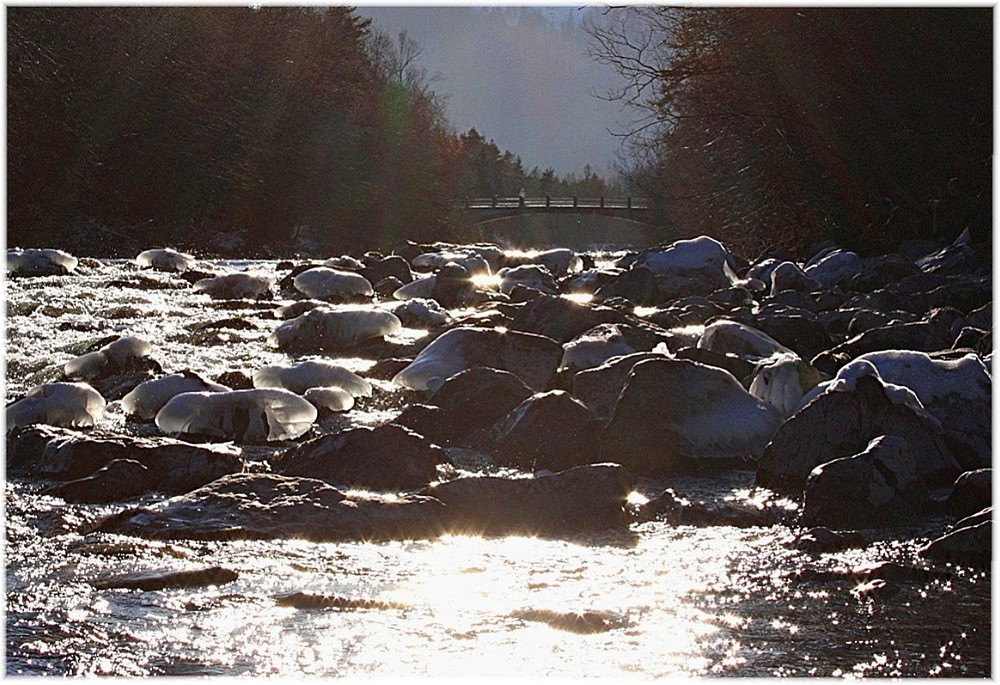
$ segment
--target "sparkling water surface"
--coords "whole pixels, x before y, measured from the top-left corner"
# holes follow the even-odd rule
[[[990,574],[952,568],[951,578],[903,584],[892,597],[860,598],[850,582],[802,582],[790,578],[800,568],[843,569],[880,560],[917,563],[916,550],[945,524],[913,530],[867,531],[876,541],[866,549],[815,556],[794,549],[797,528],[786,525],[747,528],[674,526],[658,521],[634,524],[630,530],[573,540],[461,537],[380,543],[312,543],[300,541],[155,541],[82,531],[99,517],[158,498],[108,505],[70,505],[42,493],[44,482],[6,481],[6,675],[203,675],[655,677],[676,675],[801,676],[990,676]],[[87,262],[72,276],[7,280],[6,402],[16,399],[35,384],[55,380],[55,368],[77,355],[77,346],[110,334],[145,337],[166,374],[189,368],[209,378],[224,372],[290,361],[265,340],[279,323],[269,312],[287,300],[221,303],[194,291],[178,276],[138,270],[128,262]],[[175,570],[216,565],[236,570],[239,580],[217,587],[152,591],[94,589],[88,581],[132,571]],[[635,479],[642,495],[654,496],[667,486],[688,497],[724,499],[752,506],[768,495],[752,488],[753,472],[735,471],[715,478]],[[376,424],[392,418],[400,408],[390,384],[377,381],[376,396],[320,428]],[[277,597],[298,591],[384,601],[387,608],[302,610],[277,605]],[[592,634],[572,632],[536,619],[543,612],[596,612],[609,628]],[[242,317],[256,328],[224,330],[209,344],[192,336],[192,324]],[[198,268],[274,274],[275,262],[203,262]],[[127,431],[120,403],[113,402],[98,427]],[[141,277],[163,289],[139,289],[107,284]],[[371,360],[351,359],[344,364],[363,374]],[[270,448],[251,448],[247,457],[260,460]],[[406,330],[402,339],[416,339],[422,332]]]

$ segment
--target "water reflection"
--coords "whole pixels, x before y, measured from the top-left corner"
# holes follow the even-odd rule
[[[40,495],[37,484],[6,483],[7,674],[91,675],[423,676],[660,677],[681,675],[798,676],[984,676],[990,673],[990,576],[966,572],[924,583],[903,583],[889,600],[855,596],[853,581],[805,582],[792,579],[799,568],[840,569],[883,560],[913,561],[922,538],[919,532],[877,541],[867,549],[812,556],[793,548],[794,530],[784,526],[752,528],[671,526],[657,520],[637,525],[628,532],[569,541],[522,537],[490,538],[451,536],[432,541],[338,544],[295,541],[164,542],[79,532],[81,526],[121,507],[72,504]],[[188,290],[106,289],[107,281],[135,277],[121,264],[87,278],[18,280],[8,284],[8,336],[20,344],[7,347],[7,401],[26,391],[46,370],[75,356],[74,347],[112,331],[154,340],[154,355],[166,370],[193,369],[209,373],[288,362],[263,342],[277,323],[262,304],[239,312],[259,328],[240,330],[227,345],[197,346],[184,342],[190,321],[226,318],[233,312],[210,309],[211,301]],[[179,569],[214,565],[236,570],[239,580],[219,587],[148,592],[94,589],[87,581],[133,571]],[[670,486],[690,498],[730,500],[755,509],[768,505],[767,494],[753,488],[745,473],[716,478],[636,479],[640,496],[650,497]],[[298,591],[405,605],[388,609],[298,609],[278,605],[278,598]],[[351,412],[353,425],[373,425],[393,416],[398,407],[370,402]],[[551,618],[575,614],[604,617],[610,627],[598,632],[573,632]],[[102,427],[123,430],[125,415],[112,404]],[[367,371],[370,360],[338,360],[357,372]],[[332,417],[324,429],[346,426],[348,417]],[[169,284],[170,276],[143,273],[143,277]],[[267,457],[265,448],[249,448],[252,459]],[[474,454],[456,464],[477,469]],[[248,263],[254,273],[274,268]],[[392,384],[375,384],[386,397]]]

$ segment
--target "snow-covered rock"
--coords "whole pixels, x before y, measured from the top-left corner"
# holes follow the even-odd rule
[[[141,252],[136,256],[135,261],[139,266],[167,272],[183,272],[193,268],[196,259],[191,255],[179,252],[171,248],[151,249]]]
[[[73,383],[57,382],[33,387],[24,397],[7,406],[6,411],[6,429],[40,423],[56,426],[69,427],[91,427],[102,416],[107,403],[100,394],[86,383]]]
[[[317,408],[305,399],[289,391],[275,388],[265,388],[214,393],[204,392],[185,393],[172,397],[155,416],[156,425],[166,434],[203,436],[224,441],[252,443],[295,439],[306,433],[317,418]]]
[[[234,273],[215,277],[202,279],[195,282],[193,287],[196,292],[203,292],[214,299],[253,299],[265,296],[270,293],[273,280],[270,276],[257,276],[247,273]]]
[[[283,350],[312,352],[326,350],[340,350],[353,348],[365,342],[374,340],[398,332],[402,327],[398,318],[389,312],[378,310],[334,310],[324,307],[313,309],[279,326],[269,338],[269,343]]]
[[[371,298],[374,293],[371,283],[363,276],[355,272],[339,270],[323,266],[309,269],[298,274],[293,280],[294,287],[309,298],[324,299],[339,302],[357,301]]]
[[[29,249],[14,248],[7,250],[7,273],[11,276],[32,276],[61,275],[69,273],[75,270],[78,264],[77,258],[64,251],[55,249]]]
[[[122,398],[122,405],[126,412],[143,420],[152,420],[160,409],[174,396],[188,392],[224,392],[230,390],[226,386],[203,379],[193,372],[187,371],[171,375],[143,382]]]
[[[631,354],[637,352],[627,341],[618,326],[614,324],[602,324],[580,335],[563,345],[563,354],[560,364],[560,370],[571,370],[576,371],[593,368],[612,358]]]
[[[136,336],[125,336],[106,345],[96,351],[81,355],[65,363],[63,367],[64,375],[73,380],[91,380],[105,374],[109,367],[116,369],[126,369],[133,365],[138,360],[148,357],[152,351],[152,347],[149,342]]]
[[[729,353],[746,358],[757,359],[769,358],[775,355],[785,355],[794,354],[792,351],[761,331],[739,322],[725,319],[717,319],[705,327],[698,342],[697,347],[723,353]]]
[[[771,404],[780,410],[785,417],[791,416],[799,407],[804,395],[821,382],[825,377],[808,363],[793,354],[785,354],[773,357],[761,363],[758,367],[749,388],[750,394]]]
[[[449,330],[437,338],[421,351],[413,361],[393,378],[394,384],[416,390],[437,389],[451,376],[477,365],[509,371],[535,390],[546,389],[562,355],[562,347],[551,339],[533,334],[473,327],[464,327]]]
[[[334,386],[343,389],[353,397],[372,396],[372,384],[348,369],[333,362],[321,360],[308,360],[289,365],[269,365],[256,370],[252,375],[254,386],[258,388],[282,388],[301,395],[311,388],[329,387]]]

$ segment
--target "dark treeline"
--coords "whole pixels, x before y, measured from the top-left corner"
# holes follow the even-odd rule
[[[10,7],[8,13],[8,245],[61,245],[95,253],[162,245],[209,249],[226,242],[219,235],[232,234],[246,253],[289,253],[305,226],[324,251],[388,248],[403,240],[459,239],[464,229],[455,205],[460,198],[501,194],[601,195],[615,190],[588,168],[580,177],[557,178],[552,170],[523,169],[520,159],[473,130],[460,136],[450,129],[442,103],[419,64],[420,47],[404,35],[387,37],[347,8],[127,7]]]
[[[831,238],[848,248],[870,253],[888,250],[905,238],[951,239],[968,226],[976,237],[989,237],[991,223],[992,107],[992,8],[693,8],[635,7],[609,10],[589,25],[594,57],[615,67],[625,78],[623,89],[609,95],[630,104],[638,116],[626,133],[631,179],[657,200],[658,222],[683,234],[711,233],[746,254],[770,247],[801,248],[811,242]]]

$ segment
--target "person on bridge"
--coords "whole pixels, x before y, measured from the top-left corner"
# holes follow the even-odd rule
[[[526,192],[524,188],[522,188],[519,192],[519,204],[522,208],[523,207],[525,206],[526,196]]]

